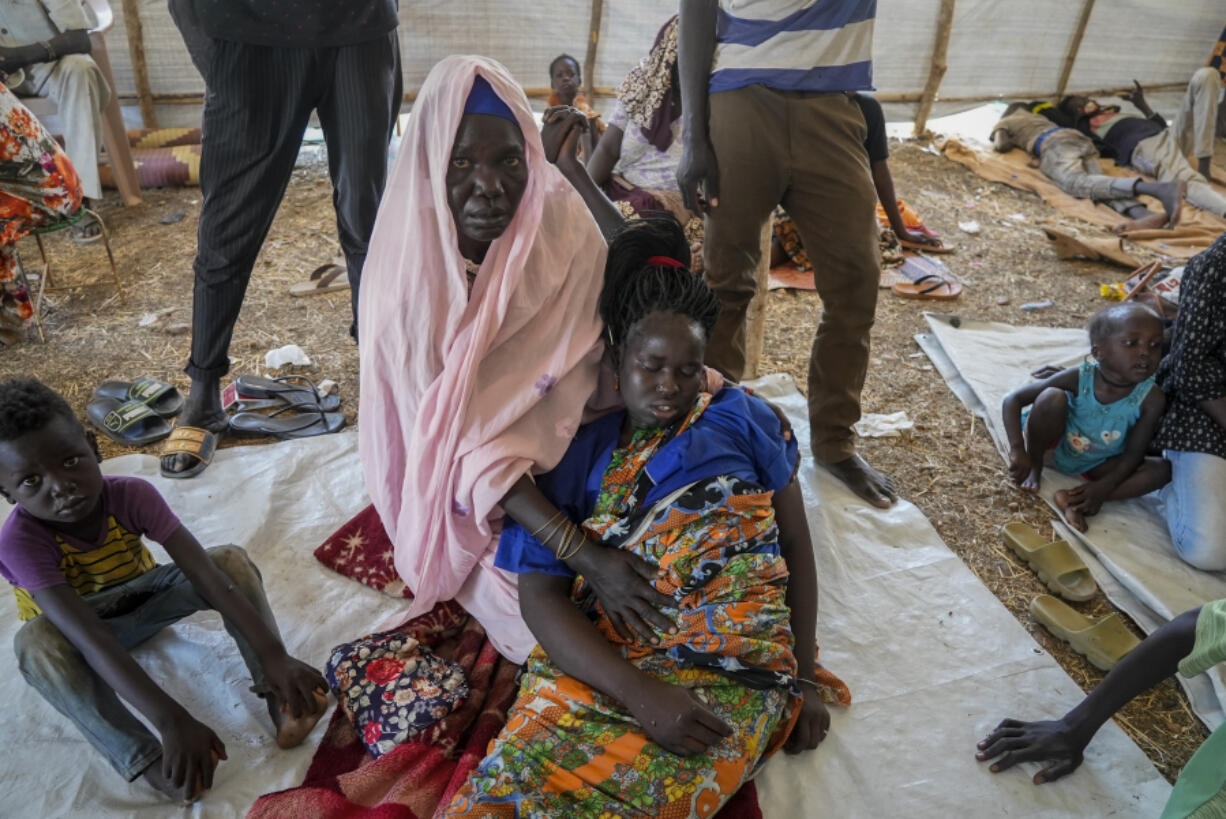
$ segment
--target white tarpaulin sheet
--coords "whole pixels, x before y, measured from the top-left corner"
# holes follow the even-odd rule
[[[1060,524],[1060,532],[1076,546],[1109,599],[1133,617],[1144,631],[1150,632],[1183,611],[1226,596],[1226,574],[1196,570],[1179,559],[1171,543],[1157,494],[1127,501],[1107,501],[1098,515],[1088,519],[1089,527],[1085,535]],[[1002,457],[1009,449],[1001,419],[1001,404],[1006,393],[1034,380],[1028,373],[1044,365],[1073,366],[1089,354],[1087,332],[1080,329],[1028,327],[961,319],[955,328],[948,316],[926,314],[932,334],[917,339],[960,400],[986,423]],[[1192,680],[1179,679],[1189,694],[1194,710],[1211,729],[1222,723],[1226,701],[1226,677],[1220,667]],[[1081,480],[1047,469],[1040,494],[1050,505],[1055,491],[1077,485]]]
[[[1157,816],[1171,788],[1119,728],[1109,723],[1091,745],[1082,771],[1062,782],[1037,788],[1021,770],[994,776],[973,759],[974,744],[1003,716],[1042,718],[1060,715],[1082,697],[1077,686],[947,548],[917,508],[903,501],[887,512],[867,508],[807,459],[801,469],[821,583],[820,635],[823,662],[852,686],[854,705],[834,712],[831,735],[815,753],[772,759],[758,783],[765,816],[948,817],[969,808],[1022,817]],[[153,481],[203,543],[237,542],[247,548],[263,572],[269,596],[290,649],[310,662],[323,663],[330,646],[363,633],[401,604],[322,568],[311,554],[321,540],[366,504],[354,435],[348,433],[301,442],[224,450],[199,480],[169,481],[156,476],[157,460],[147,456],[128,456],[105,463],[105,473],[137,475]],[[137,658],[168,691],[217,731],[230,751],[206,800],[184,812],[207,817],[241,816],[258,794],[300,783],[321,730],[294,752],[278,752],[267,735],[264,709],[245,689],[245,671],[216,615],[201,614],[172,627],[136,651]],[[19,676],[12,662],[0,664],[7,701],[0,742],[21,752],[0,755],[0,804],[24,816],[162,816],[171,811],[146,786],[125,784]],[[771,377],[756,386],[788,411],[806,452],[805,403],[787,378]],[[11,595],[0,601],[0,637],[7,646],[17,627]]]
[[[548,61],[565,51],[584,61],[589,35],[589,2],[509,2],[494,0],[404,0],[400,4],[400,39],[406,92],[416,91],[433,63],[451,53],[480,53],[504,62],[524,87],[546,88]],[[956,2],[941,97],[945,100],[988,95],[1050,94],[1054,92],[1083,4],[1064,0],[960,0]],[[1145,83],[1186,82],[1195,69],[1205,64],[1226,19],[1226,7],[1218,0],[1117,0],[1095,4],[1067,88],[1088,89],[1128,85],[1134,77]],[[882,94],[919,96],[928,81],[940,0],[879,0],[874,35],[874,83]],[[593,79],[597,87],[618,87],[629,69],[647,54],[658,27],[677,10],[677,0],[606,0]],[[152,94],[202,94],[203,82],[191,64],[163,0],[137,0]],[[136,93],[120,1],[111,0],[117,24],[106,36],[119,92],[130,97]],[[176,121],[188,113],[198,121],[199,104],[185,111],[185,106],[162,105],[159,115]],[[892,109],[895,116],[909,118],[910,107]],[[954,106],[937,105],[937,113]]]

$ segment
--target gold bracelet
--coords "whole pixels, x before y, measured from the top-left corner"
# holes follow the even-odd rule
[[[555,522],[558,518],[564,516],[563,512],[560,510],[552,516],[546,522],[530,533],[531,537],[537,537],[546,527]]]
[[[538,538],[542,544],[546,544],[552,540],[560,534],[564,534],[571,522],[563,515],[559,520]]]
[[[586,536],[582,529],[575,524],[571,523],[563,542],[557,553],[558,558],[565,561],[573,557],[582,547],[586,541]]]
[[[563,535],[556,553],[559,559],[565,561],[571,556],[571,550],[574,544],[576,528],[573,523],[569,523]]]

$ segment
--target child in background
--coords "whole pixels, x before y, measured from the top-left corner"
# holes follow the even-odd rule
[[[1038,492],[1046,458],[1058,472],[1085,477],[1089,482],[1070,490],[1057,492],[1054,499],[1071,525],[1085,532],[1085,517],[1096,514],[1104,500],[1137,497],[1160,488],[1170,480],[1170,466],[1162,458],[1145,456],[1165,407],[1165,395],[1154,385],[1154,374],[1162,357],[1163,323],[1149,308],[1132,302],[1113,305],[1093,316],[1089,325],[1091,360],[1009,393],[1003,401],[1002,417],[1010,445],[1009,468],[1012,477],[1025,491]]]
[[[580,136],[580,156],[585,159],[591,157],[594,146],[605,130],[605,126],[585,96],[580,90],[582,83],[581,69],[576,59],[568,54],[561,54],[550,63],[549,72],[552,92],[548,100],[549,108],[560,105],[573,106],[588,116],[588,131]]]
[[[69,720],[127,781],[142,776],[167,797],[191,802],[211,787],[215,766],[227,754],[218,737],[150,679],[128,652],[171,623],[202,609],[218,610],[251,673],[255,692],[266,701],[280,748],[300,744],[323,713],[326,682],[316,670],[287,655],[263,590],[260,574],[241,548],[229,545],[205,551],[150,484],[140,479],[102,476],[95,434],[87,432],[60,395],[36,380],[22,379],[0,383],[0,495],[17,506],[0,529],[0,572],[14,587],[21,626],[13,643],[24,679]],[[174,562],[158,566],[140,537],[160,542]],[[160,735],[160,743],[119,699],[135,705]]]

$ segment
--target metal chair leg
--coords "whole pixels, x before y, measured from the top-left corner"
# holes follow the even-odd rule
[[[26,291],[27,297],[32,299],[33,312],[32,319],[38,332],[39,338],[42,343],[46,344],[46,337],[41,318],[42,281],[36,298],[32,294],[32,290],[19,253],[14,249],[14,257],[17,271],[16,275],[17,281]]]
[[[113,281],[120,299],[121,304],[126,304],[126,298],[117,269],[111,246],[109,239],[109,230],[101,216],[91,209],[85,208],[86,212],[93,216],[97,221],[100,227],[104,246],[107,254],[112,274]]]

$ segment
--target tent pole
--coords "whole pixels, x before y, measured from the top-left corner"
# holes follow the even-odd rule
[[[941,0],[929,76],[921,98],[914,125],[913,135],[919,137],[925,132],[928,117],[935,102],[941,81],[947,69],[947,55],[951,32],[955,0]]]
[[[585,78],[585,92],[589,102],[594,99],[595,83],[594,75],[596,63],[598,45],[603,13],[603,0],[592,0],[591,6],[589,30],[589,37],[583,70]]]
[[[1079,20],[1068,50],[1065,59],[1054,96],[1058,99],[1064,95],[1091,13],[1096,0],[1084,0]]]
[[[144,127],[154,129],[158,127],[144,49],[143,28],[140,17],[139,0],[123,0],[122,6],[129,51],[141,114]]]

